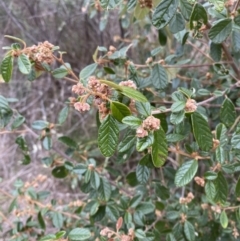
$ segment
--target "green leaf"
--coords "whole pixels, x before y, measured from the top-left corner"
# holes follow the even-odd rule
[[[237,15],[234,19],[235,24],[239,26],[240,26],[240,15]]]
[[[13,210],[17,205],[17,198],[14,198],[10,204],[9,208],[8,209],[8,213],[12,212]]]
[[[98,65],[97,63],[93,63],[93,64],[87,66],[83,69],[81,71],[79,75],[79,77],[81,80],[85,80],[92,75],[95,71]]]
[[[178,1],[174,0],[163,0],[165,1],[161,1],[159,5],[158,5],[153,13],[152,19],[153,27],[154,25],[157,29],[161,29],[167,25],[173,17],[178,7]]]
[[[223,123],[228,127],[229,127],[233,125],[237,117],[237,116],[234,104],[232,102],[229,98],[226,98],[223,103],[220,112],[220,118]]]
[[[190,17],[190,28],[191,30],[194,29],[195,25],[195,23],[199,23],[199,22],[205,25],[207,25],[208,21],[208,18],[207,13],[204,7],[200,4],[196,3],[194,6],[193,10]],[[201,28],[201,25],[200,26]]]
[[[169,27],[170,31],[174,34],[179,32],[185,29],[185,21],[182,15],[183,14],[181,14],[177,12],[173,17],[170,22]]]
[[[225,210],[223,210],[220,216],[220,222],[223,228],[226,229],[228,225],[228,218],[226,213]]]
[[[152,70],[151,78],[153,86],[157,89],[161,89],[161,90],[165,89],[168,85],[168,76],[166,70],[159,64],[155,64]]]
[[[205,89],[198,89],[197,93],[198,95],[207,96],[211,94],[211,92],[209,90]]]
[[[1,71],[2,77],[5,82],[9,82],[11,80],[13,67],[13,57],[10,55],[7,56],[3,58],[5,59],[2,60],[1,67]]]
[[[13,122],[11,126],[12,129],[15,129],[22,125],[25,121],[25,117],[24,117],[20,115],[18,116],[17,116],[15,120]]]
[[[135,105],[137,110],[139,114],[144,115],[142,116],[147,117],[151,115],[151,106],[149,102],[140,102],[136,101]]]
[[[68,174],[69,173],[67,169],[66,170],[65,166],[59,166],[55,167],[52,171],[52,175],[56,178],[65,178]]]
[[[114,118],[110,115],[108,115],[104,120],[99,128],[98,137],[98,143],[100,150],[104,156],[108,157],[113,155],[117,147],[118,141],[119,129],[117,124]]]
[[[58,140],[66,145],[71,148],[76,149],[77,149],[78,145],[77,142],[76,142],[71,138],[67,136],[61,136],[63,137],[59,137]]]
[[[108,58],[113,60],[122,59],[126,59],[127,52],[130,48],[132,45],[132,44],[129,45],[124,47],[117,51],[116,51],[112,54],[108,56]]]
[[[219,62],[221,60],[222,54],[222,49],[221,44],[217,44],[213,42],[211,42],[210,47],[210,55],[215,62]]]
[[[175,182],[176,186],[180,187],[184,186],[190,182],[192,180],[196,173],[198,169],[198,161],[196,160],[192,160],[184,163],[182,165],[177,171],[175,177]]]
[[[110,218],[112,222],[116,222],[118,220],[119,216],[119,212],[117,208],[115,206],[111,205],[107,205],[106,208],[106,215]]]
[[[237,31],[233,31],[232,34],[232,48],[233,52],[238,53],[240,53],[240,33]]]
[[[188,0],[180,0],[180,9],[183,16],[186,20],[189,20],[192,12],[193,7]]]
[[[100,178],[98,173],[94,171],[93,173],[92,171],[92,174],[90,178],[90,182],[93,189],[94,188],[96,190],[99,188],[100,184]]]
[[[216,194],[214,198],[215,203],[216,202],[219,202],[223,204],[226,202],[228,194],[228,184],[225,177],[223,175],[221,171],[220,173],[219,171],[218,176],[214,181],[214,183],[216,190]]]
[[[66,231],[60,231],[56,233],[56,239],[58,239],[63,238],[66,233]]]
[[[172,143],[181,141],[184,139],[185,139],[186,136],[180,134],[176,134],[174,133],[172,134],[168,134],[166,137],[167,142],[174,142]]]
[[[165,29],[163,28],[164,29],[159,29],[158,32],[158,39],[161,46],[165,46],[167,42],[167,34]],[[161,51],[161,47],[159,47],[160,49],[156,49],[158,50],[157,53],[155,49],[155,51],[153,50],[151,51],[151,55],[154,56],[160,52],[161,52]]]
[[[130,128],[122,140],[119,144],[118,146],[118,150],[119,152],[123,152],[127,151],[132,148],[136,141],[136,134],[135,130],[132,130]]]
[[[41,120],[36,120],[38,121],[34,121],[31,126],[33,127],[31,128],[38,130],[42,130],[48,127],[49,126],[49,122]]]
[[[207,122],[201,114],[197,112],[194,112],[191,116],[193,131],[194,136],[200,148],[204,151],[209,151],[212,147],[213,146],[212,139],[213,138],[209,127]]]
[[[10,108],[8,102],[8,101],[4,96],[0,95],[0,109],[3,109],[7,111],[11,109]]]
[[[195,239],[195,231],[194,227],[189,221],[185,221],[184,224],[184,233],[188,241],[194,241]]]
[[[227,129],[224,124],[221,124],[221,123],[217,125],[216,130],[216,136],[219,141],[220,141],[220,145],[223,146],[228,142],[227,133]]]
[[[104,71],[109,74],[115,74],[114,70],[108,67],[104,67]]]
[[[130,110],[127,106],[119,102],[113,101],[110,103],[110,107],[112,115],[112,116],[120,122],[122,122],[122,119],[127,116],[130,116],[131,115],[131,111]]]
[[[73,241],[77,241],[88,240],[90,237],[91,239],[91,233],[88,229],[84,228],[76,228],[72,230],[71,230],[68,235],[68,238]]]
[[[45,230],[46,228],[46,226],[43,218],[42,215],[41,211],[39,211],[38,214],[38,221],[41,228],[41,229]]]
[[[212,1],[208,1],[214,4],[214,6],[215,10],[219,12],[220,13],[224,10],[226,1],[224,0],[210,0]]]
[[[126,176],[126,180],[128,184],[132,187],[137,186],[139,184],[137,179],[136,174],[135,172],[131,172],[127,174],[129,175]]]
[[[122,121],[123,123],[133,127],[137,127],[141,125],[142,124],[142,120],[137,117],[133,116],[128,116],[122,119]]]
[[[179,124],[183,121],[185,116],[185,112],[183,111],[179,111],[181,112],[171,113],[170,118],[170,122],[175,125]]]
[[[213,171],[207,171],[206,173],[205,171],[204,178],[207,180],[215,180],[217,177],[217,173]]]
[[[56,235],[53,234],[49,234],[45,236],[40,239],[39,241],[52,241],[56,239]]]
[[[186,102],[184,101],[176,101],[178,102],[174,102],[171,107],[171,111],[174,112],[179,112],[185,109]]]
[[[236,197],[240,197],[240,178],[239,178],[235,188],[235,193]]]
[[[52,216],[52,220],[54,227],[59,228],[57,229],[61,229],[63,225],[63,220],[64,222],[63,217],[63,215],[61,213],[57,212],[53,212]]]
[[[219,146],[218,146],[215,151],[216,159],[216,161],[222,164],[225,162],[226,158],[226,153],[223,147]]]
[[[57,79],[60,79],[65,77],[66,75],[67,77],[68,71],[64,66],[53,70],[52,73],[53,77]]]
[[[138,164],[136,170],[136,175],[137,179],[140,184],[146,184],[148,181],[150,175],[150,171],[148,167],[147,166]]]
[[[231,139],[232,148],[235,149],[240,149],[240,135],[238,135],[234,134]]]
[[[129,207],[134,208],[138,205],[139,205],[143,197],[143,196],[139,194],[135,196],[131,199],[131,200],[129,204]]]
[[[148,102],[148,101],[144,95],[138,91],[132,88],[126,86],[122,86],[121,85],[122,89],[121,93],[126,96],[130,98],[131,99],[142,102]]]
[[[43,146],[46,150],[50,150],[52,147],[52,141],[51,136],[48,136],[48,135],[44,137],[42,141]]]
[[[226,40],[229,35],[231,34],[232,30],[232,19],[229,18],[228,20],[227,18],[219,21],[214,25],[211,28],[208,34],[209,38],[215,43],[221,43]]]
[[[206,195],[210,201],[213,201],[216,195],[216,189],[213,181],[207,181],[204,187]]]
[[[58,124],[62,125],[66,120],[68,116],[69,111],[69,107],[67,106],[65,106],[60,112],[58,116]]]
[[[167,234],[166,241],[177,241],[173,234],[169,233],[171,234]]]
[[[150,214],[150,213],[154,212],[155,208],[155,207],[152,203],[148,202],[143,202],[141,203],[137,206],[135,210],[138,211],[142,212],[144,215]]]
[[[101,178],[100,186],[98,190],[100,199],[106,201],[106,202],[110,199],[111,195],[111,186],[109,182],[106,178]]]
[[[137,138],[137,142],[136,147],[137,151],[141,152],[145,150],[147,148],[153,145],[154,139],[154,137],[152,133],[149,133],[148,136],[147,136],[143,138]]]
[[[31,63],[27,55],[23,54],[20,54],[18,58],[18,66],[21,73],[25,74],[29,74],[31,71]]]
[[[152,153],[151,151],[152,159],[153,163],[155,167],[160,167],[164,164],[168,154],[168,148],[167,144],[166,135],[163,129],[162,128],[158,129],[160,130],[154,131],[154,142],[152,146]]]

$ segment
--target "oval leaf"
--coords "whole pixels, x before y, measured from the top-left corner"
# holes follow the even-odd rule
[[[156,8],[153,14],[152,18],[152,22],[154,26],[158,29],[160,29],[166,26],[170,21],[173,17],[177,9],[178,5],[178,1],[174,0],[163,0],[165,1],[161,1],[159,5]]]
[[[31,63],[28,57],[29,56],[24,55],[26,54],[21,54],[20,56],[19,54],[18,61],[18,66],[21,73],[25,74],[29,74],[31,71]]]
[[[1,64],[1,71],[2,77],[5,82],[9,82],[12,76],[13,64],[13,58],[10,54],[9,56],[6,56],[3,60]]]
[[[94,63],[92,64],[87,66],[83,69],[82,70],[79,75],[79,78],[83,80],[87,79],[89,77],[93,74],[96,69],[98,65],[99,64]]]
[[[110,107],[112,115],[112,116],[120,122],[122,122],[122,119],[127,116],[131,115],[131,112],[129,108],[125,105],[119,102],[113,101],[110,103]]]
[[[108,157],[113,155],[116,149],[118,143],[118,139],[119,129],[115,120],[111,115],[108,115],[104,120],[100,126],[98,134],[98,142],[100,150],[104,156]]]
[[[219,21],[213,26],[212,26],[208,34],[209,38],[215,43],[221,43],[226,40],[227,37],[231,34],[232,30],[232,19],[224,19]]]
[[[237,117],[237,116],[234,104],[232,102],[229,98],[226,98],[224,101],[220,111],[220,118],[223,123],[228,127],[232,126],[234,123]]]
[[[152,154],[152,160],[155,167],[161,167],[165,162],[166,158],[168,154],[168,147],[166,137],[166,135],[163,129],[161,127],[158,131],[154,131],[154,142],[152,146],[152,151],[151,156]]]
[[[88,229],[84,228],[76,228],[72,230],[71,230],[68,236],[69,239],[73,241],[77,241],[86,240],[90,238],[91,237],[91,233]]]
[[[222,226],[224,229],[227,228],[228,224],[228,218],[226,213],[224,209],[224,212],[223,210],[220,216],[220,222]]]
[[[175,182],[176,186],[180,187],[185,185],[189,183],[192,180],[196,173],[198,168],[198,164],[197,160],[193,160],[186,162],[182,164],[182,165],[177,171],[175,177]]]
[[[202,115],[197,112],[194,112],[191,116],[192,121],[193,133],[199,147],[204,151],[209,151],[212,147],[213,146],[211,130],[210,129],[207,122]]]

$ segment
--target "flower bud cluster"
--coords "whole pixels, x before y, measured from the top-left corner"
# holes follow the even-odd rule
[[[37,64],[42,63],[52,64],[54,62],[53,49],[54,45],[50,43],[47,41],[46,41],[42,43],[38,43],[38,45],[34,45],[30,47],[28,47],[22,50],[22,53],[26,54],[29,58],[29,59],[33,61]],[[35,67],[37,66],[39,65],[35,65]]]
[[[179,199],[179,203],[182,204],[187,204],[191,202],[194,198],[194,194],[193,196],[192,192],[189,192],[186,198],[182,197]]]
[[[100,119],[102,119],[107,115],[109,114],[109,110],[107,107],[107,100],[108,98],[111,94],[110,88],[106,85],[101,83],[95,76],[91,76],[90,78],[89,76],[87,87],[86,87],[81,83],[75,84],[72,88],[72,92],[82,97],[80,98],[79,102],[77,99],[71,98],[70,101],[74,106],[74,108],[80,112],[90,111],[90,106],[87,102],[87,99],[91,96],[93,96],[93,102],[97,107],[99,111],[100,117]]]
[[[221,212],[221,207],[217,205],[215,206],[211,206],[211,210],[216,213],[220,214]]]
[[[154,131],[159,129],[160,127],[160,120],[152,116],[150,116],[146,118],[143,122],[141,126],[137,128],[136,132],[136,136],[140,138],[142,138],[146,136],[148,136],[148,134],[150,131]]]
[[[128,81],[122,81],[118,84],[121,86],[124,86],[129,87],[135,89],[137,89],[137,87],[135,83],[131,80],[126,80]]]
[[[195,112],[197,108],[197,104],[195,100],[193,99],[188,99],[185,106],[185,111],[188,112]]]
[[[109,228],[107,227],[105,228],[100,231],[100,235],[109,238],[109,240],[114,240],[118,241],[116,240],[127,241],[133,241],[135,236],[134,231],[131,227],[128,231],[128,234],[118,233],[120,232],[115,232]]]
[[[200,186],[204,187],[205,183],[205,180],[203,178],[196,176],[194,179],[196,183]]]

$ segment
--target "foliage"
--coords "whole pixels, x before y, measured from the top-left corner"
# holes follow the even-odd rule
[[[139,63],[131,59],[131,51],[140,51],[141,37],[133,35],[129,45],[124,45],[125,39],[119,41],[119,48],[98,46],[93,56],[93,62],[76,74],[69,63],[64,62],[63,52],[55,52],[60,49],[47,41],[28,47],[24,41],[16,37],[5,36],[15,42],[10,47],[4,47],[7,51],[1,63],[1,74],[4,81],[9,82],[12,76],[14,60],[19,71],[32,82],[45,72],[58,79],[64,79],[74,84],[71,89],[75,97],[70,97],[58,116],[58,124],[42,120],[36,120],[31,127],[26,126],[24,117],[13,108],[7,96],[0,96],[0,122],[2,130],[15,131],[27,128],[37,137],[49,155],[41,160],[51,171],[53,177],[74,181],[84,195],[83,199],[61,206],[55,199],[48,203],[44,202],[50,193],[37,191],[37,185],[44,183],[46,177],[40,174],[30,183],[18,181],[12,194],[2,193],[12,200],[6,213],[0,212],[3,222],[12,212],[16,217],[10,228],[5,234],[8,239],[14,241],[29,240],[30,236],[38,240],[113,240],[165,240],[169,241],[233,240],[238,239],[240,224],[240,207],[239,203],[240,189],[240,128],[238,114],[240,102],[238,91],[240,80],[240,73],[238,65],[240,59],[238,38],[240,25],[240,17],[238,8],[240,1],[209,1],[202,3],[185,0],[131,0],[127,1],[111,0],[101,0],[89,5],[89,13],[98,11],[108,15],[110,10],[118,13],[122,26],[127,29],[139,27],[150,36],[154,33],[158,35],[157,41],[147,42],[145,47],[147,54],[145,63]],[[64,135],[57,137],[58,127],[64,124],[73,109],[82,113],[92,109],[97,109],[98,145],[102,155],[94,158],[87,152],[82,152],[79,141]],[[23,134],[15,140],[22,153],[22,165],[31,164],[30,146],[34,143],[27,144]],[[56,156],[55,149],[56,142],[64,144],[66,149],[61,156]],[[55,231],[51,233],[49,226],[55,227]],[[23,209],[24,203],[29,209]]]

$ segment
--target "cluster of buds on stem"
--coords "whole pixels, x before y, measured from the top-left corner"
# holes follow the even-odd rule
[[[194,179],[196,183],[200,186],[204,187],[205,183],[205,180],[203,178],[196,176]]]
[[[24,54],[28,56],[30,60],[34,62],[36,70],[44,70],[44,69],[41,64],[41,63],[45,63],[49,65],[53,64],[53,63],[55,60],[53,53],[54,47],[55,46],[47,41],[43,42],[37,44],[39,45],[34,45],[30,47],[24,48],[24,49],[19,51],[17,50],[13,52],[13,55],[16,57],[23,53]]]
[[[150,116],[146,118],[143,122],[141,126],[137,128],[136,132],[136,136],[140,138],[142,138],[146,136],[148,136],[148,134],[150,131],[154,131],[159,129],[160,127],[160,120],[152,116]]]
[[[185,107],[185,111],[188,112],[195,112],[197,108],[197,104],[195,100],[193,99],[187,99],[187,101]]]
[[[99,111],[100,117],[100,119],[102,119],[107,115],[109,114],[109,110],[107,107],[107,102],[108,98],[111,94],[110,88],[106,85],[101,83],[95,76],[90,76],[92,77],[89,77],[87,86],[85,87],[82,83],[78,83],[78,84],[73,86],[71,91],[79,96],[80,96],[79,101],[75,100],[77,99],[70,99],[71,103],[75,106],[73,107],[80,112],[84,112],[90,110],[90,106],[87,102],[90,96],[94,97],[93,102],[97,107]]]
[[[194,194],[193,196],[192,192],[189,192],[186,198],[182,197],[179,199],[179,203],[181,204],[185,204],[185,205],[189,203],[194,199]]]

